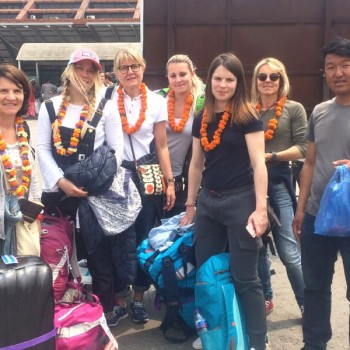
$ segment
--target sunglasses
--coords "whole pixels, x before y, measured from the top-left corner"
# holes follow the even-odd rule
[[[257,75],[258,80],[261,81],[266,81],[268,77],[270,80],[271,81],[276,81],[280,78],[280,74],[276,73],[273,73],[268,76],[266,73],[261,73]]]
[[[121,73],[125,74],[129,72],[129,68],[131,68],[132,72],[136,72],[139,71],[139,70],[141,66],[140,64],[134,64],[130,65],[123,65],[118,68]]]

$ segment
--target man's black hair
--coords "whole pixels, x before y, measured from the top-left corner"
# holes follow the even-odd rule
[[[333,40],[328,43],[322,48],[321,53],[323,60],[324,62],[326,57],[329,54],[334,54],[339,56],[348,57],[350,58],[350,40],[345,38],[338,38],[334,40]]]

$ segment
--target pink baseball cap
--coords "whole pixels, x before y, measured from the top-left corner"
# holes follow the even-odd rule
[[[89,60],[96,66],[98,70],[99,70],[103,69],[100,63],[99,58],[95,52],[87,48],[78,48],[71,54],[70,59],[68,63],[68,65],[73,64],[79,62],[83,60]]]

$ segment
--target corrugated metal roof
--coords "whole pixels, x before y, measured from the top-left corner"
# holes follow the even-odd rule
[[[118,51],[125,48],[133,48],[142,51],[140,43],[136,43],[131,43],[61,43],[24,43],[21,47],[16,58],[19,61],[49,61],[68,61],[71,54],[75,49],[82,47],[90,48],[97,53],[101,61],[108,60],[113,60]]]

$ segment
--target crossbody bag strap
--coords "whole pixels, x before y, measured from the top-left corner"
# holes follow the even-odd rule
[[[130,144],[133,157],[133,162],[134,160],[135,167],[137,167],[137,162],[134,149],[132,139],[130,134],[128,134],[128,136]]]

